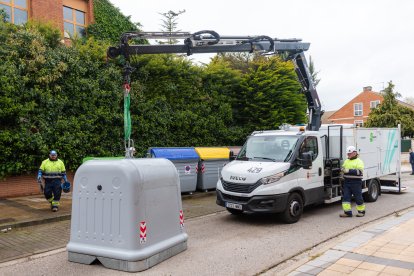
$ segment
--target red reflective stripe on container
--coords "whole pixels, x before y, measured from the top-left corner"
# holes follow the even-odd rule
[[[179,213],[180,226],[183,227],[184,227],[184,219],[183,212],[181,209]]]

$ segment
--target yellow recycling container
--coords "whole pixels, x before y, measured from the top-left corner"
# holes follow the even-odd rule
[[[207,191],[215,188],[218,180],[220,176],[221,169],[229,162],[229,156],[230,150],[226,147],[195,147],[195,151],[196,151],[200,158],[197,169],[198,174],[197,177],[197,189],[200,190]]]

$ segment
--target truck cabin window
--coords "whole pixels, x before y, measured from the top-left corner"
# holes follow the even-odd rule
[[[239,154],[236,159],[238,160],[251,161],[257,161],[280,162],[287,162],[291,158],[293,150],[295,147],[298,140],[298,136],[251,136],[247,141],[241,150]]]
[[[306,152],[310,152],[312,156],[312,160],[315,160],[318,155],[318,141],[316,137],[311,136],[307,137],[306,138],[302,143],[299,150],[299,155],[301,159],[303,153]]]

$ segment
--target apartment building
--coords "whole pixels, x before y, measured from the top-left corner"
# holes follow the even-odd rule
[[[77,35],[80,36],[84,35],[85,28],[88,24],[92,23],[94,18],[93,13],[93,0],[0,0],[0,9],[2,9],[6,12],[8,16],[7,20],[15,24],[23,24],[30,20],[35,20],[52,23],[57,28],[61,30],[63,36],[66,38]]]

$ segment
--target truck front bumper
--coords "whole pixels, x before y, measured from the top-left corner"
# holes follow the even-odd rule
[[[230,195],[223,193],[219,190],[216,190],[217,198],[216,203],[221,206],[226,207],[226,203],[233,203],[238,204],[242,206],[242,211],[258,213],[278,213],[283,212],[286,208],[287,203],[289,194],[269,195],[265,195],[249,197],[242,197]]]

